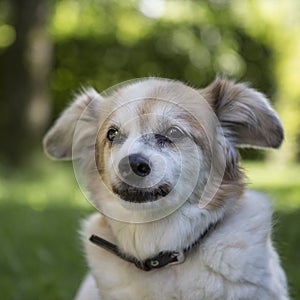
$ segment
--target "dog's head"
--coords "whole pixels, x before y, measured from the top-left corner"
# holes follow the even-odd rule
[[[201,205],[209,209],[224,207],[231,199],[238,198],[243,190],[243,177],[238,165],[238,155],[236,147],[242,146],[278,148],[283,140],[283,132],[279,119],[263,95],[243,84],[236,84],[227,80],[218,79],[206,88],[201,90],[196,90],[179,82],[162,79],[149,78],[121,85],[102,95],[91,89],[84,91],[61,116],[45,137],[44,146],[47,153],[52,157],[60,159],[74,159],[80,166],[80,171],[87,180],[92,199],[95,205],[106,213],[112,216],[119,210],[129,211],[139,215],[150,209],[152,218],[159,218],[170,213],[185,203]]]

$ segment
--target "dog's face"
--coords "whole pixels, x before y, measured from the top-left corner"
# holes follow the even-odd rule
[[[237,197],[242,193],[243,187],[242,175],[238,166],[237,146],[244,145],[255,147],[278,147],[283,137],[282,130],[278,117],[261,94],[243,85],[221,80],[217,80],[205,89],[197,90],[175,81],[150,78],[120,86],[101,96],[93,90],[85,91],[61,117],[45,138],[44,144],[47,152],[57,158],[71,158],[73,152],[73,158],[84,167],[79,169],[84,172],[95,205],[107,214],[112,215],[119,209],[136,213],[140,215],[147,210],[151,211],[151,218],[160,218],[171,213],[185,203],[201,205],[207,209],[213,209],[226,206],[232,197]]]
[[[185,165],[187,169],[192,169],[193,164],[197,163],[200,157],[200,148],[198,153],[193,140],[190,134],[186,129],[181,119],[172,117],[172,107],[160,100],[151,99],[145,99],[137,100],[112,113],[112,116],[107,121],[103,129],[99,131],[97,143],[98,160],[99,170],[107,185],[110,186],[112,191],[118,195],[125,201],[136,203],[143,203],[152,202],[168,195],[174,188],[183,170],[182,160],[185,159]],[[197,155],[192,155],[189,160],[181,155],[193,152]],[[148,105],[148,111],[142,111]],[[152,105],[153,100],[156,104]],[[127,115],[127,119],[123,118]]]
[[[158,205],[160,209],[168,207],[176,208],[188,199],[195,198],[195,191],[199,191],[199,185],[203,185],[207,179],[209,172],[211,153],[207,130],[212,130],[213,122],[208,129],[207,124],[198,120],[197,116],[188,106],[196,102],[202,117],[206,120],[210,120],[211,109],[204,99],[199,101],[200,96],[198,92],[180,83],[166,81],[150,80],[126,87],[111,95],[107,102],[106,111],[110,112],[101,125],[97,135],[96,150],[96,160],[99,172],[107,187],[121,200],[121,204],[130,209],[141,209],[152,208]]]

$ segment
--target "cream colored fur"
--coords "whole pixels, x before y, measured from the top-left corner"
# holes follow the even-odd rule
[[[268,199],[261,193],[246,191],[242,172],[239,167],[236,147],[242,146],[278,148],[283,138],[283,131],[278,117],[263,95],[245,85],[218,79],[205,89],[195,90],[179,82],[150,78],[121,86],[113,93],[103,96],[91,89],[84,92],[65,112],[45,137],[44,146],[47,153],[54,158],[71,159],[73,150],[73,160],[79,159],[94,205],[105,214],[96,213],[83,222],[81,234],[90,271],[77,293],[76,300],[120,300],[161,299],[208,300],[221,299],[231,300],[244,299],[281,300],[288,299],[286,278],[271,242],[272,220],[272,209]],[[151,158],[161,155],[165,162],[165,174],[162,178],[173,186],[172,198],[166,197],[150,203],[126,203],[113,193],[111,186],[119,180],[111,158],[118,163],[126,153],[131,151],[144,153]],[[167,250],[180,250],[192,244],[211,223],[219,221],[217,225],[187,257],[184,263],[146,272],[91,243],[88,238],[94,233],[117,245],[122,252],[142,260]],[[170,150],[159,151],[140,142],[139,137],[151,130],[159,130],[156,124],[165,125],[169,117],[188,134],[178,145],[178,151]],[[109,146],[105,141],[106,133],[111,124],[117,124],[127,135],[126,141],[118,146]],[[179,204],[174,211],[151,221],[141,222],[149,207],[168,209],[173,204]],[[162,171],[159,159],[154,165],[149,182],[153,182]],[[211,201],[201,203],[205,185],[209,186],[206,196],[211,195]],[[191,171],[199,163],[199,173],[193,185]],[[183,175],[179,185],[174,184],[179,169]],[[189,188],[191,192],[184,203],[179,202]],[[97,171],[92,162],[96,144]],[[84,111],[84,120],[77,122]],[[138,222],[130,222],[130,217],[139,220]],[[182,158],[182,167],[177,163]],[[122,219],[112,218],[115,214]],[[186,109],[191,115],[184,114]]]
[[[151,299],[155,300],[162,299],[180,299],[191,300],[200,299],[205,300],[226,299],[231,300],[244,299],[281,300],[288,299],[287,293],[286,278],[280,266],[278,256],[275,251],[270,240],[271,228],[271,208],[268,200],[264,195],[254,192],[247,192],[238,206],[228,213],[220,225],[216,229],[183,264],[167,267],[147,273],[138,269],[133,265],[122,260],[96,247],[88,241],[84,242],[90,269],[95,278],[90,277],[90,282],[101,291],[97,298],[87,298],[86,293],[84,297],[76,299]],[[110,226],[103,221],[103,216],[96,214],[86,220],[83,232],[84,241],[90,235],[95,233],[113,242],[117,241]],[[142,228],[133,228],[128,232],[122,232],[123,239],[136,245],[136,241],[131,239],[138,234],[143,235]],[[163,220],[152,235],[157,238],[164,235],[166,225]],[[179,226],[170,231],[170,239],[179,240],[182,233]],[[90,286],[85,292],[90,293]],[[142,236],[139,243],[143,243]]]

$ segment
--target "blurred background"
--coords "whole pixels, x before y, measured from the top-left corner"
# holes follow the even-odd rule
[[[100,91],[125,80],[152,75],[181,80],[193,86],[202,87],[211,82],[218,74],[241,81],[246,81],[269,97],[282,119],[285,130],[285,142],[279,151],[243,150],[241,154],[249,179],[249,187],[265,191],[274,198],[275,221],[273,238],[282,258],[282,263],[288,275],[290,290],[293,299],[300,299],[300,164],[300,76],[300,1],[294,0],[279,1],[275,0],[130,0],[126,1],[106,0],[0,0],[0,132],[1,136],[0,157],[0,299],[71,299],[86,271],[81,244],[77,233],[80,220],[94,210],[81,193],[74,177],[71,162],[51,162],[43,155],[41,144],[42,136],[53,121],[81,87],[91,85]]]

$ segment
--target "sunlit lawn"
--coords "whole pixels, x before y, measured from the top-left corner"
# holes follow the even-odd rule
[[[81,219],[94,209],[91,206],[82,195],[75,180],[71,164],[63,162],[50,162],[45,159],[38,159],[39,163],[32,167],[7,176],[4,172],[0,170],[0,299],[26,299],[30,300],[39,299],[71,299],[86,271],[81,245],[77,232]],[[291,293],[294,299],[300,299],[300,195],[300,166],[280,167],[276,165],[246,163],[244,165],[251,183],[250,187],[266,191],[274,198],[275,217],[274,239],[281,255],[283,264],[289,278]]]

